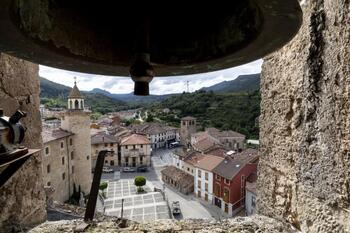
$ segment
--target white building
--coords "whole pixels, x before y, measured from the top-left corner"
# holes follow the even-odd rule
[[[204,156],[200,158],[194,166],[195,166],[195,178],[194,191],[197,197],[202,199],[210,203],[213,203],[213,175],[212,171],[224,158],[212,155],[204,155]]]
[[[174,127],[167,126],[160,123],[144,123],[146,124],[137,125],[133,125],[130,127],[132,131],[139,134],[143,134],[147,136],[151,143],[151,148],[153,149],[164,148],[168,148],[170,144],[170,143],[175,142],[180,140],[180,138],[179,129]]]

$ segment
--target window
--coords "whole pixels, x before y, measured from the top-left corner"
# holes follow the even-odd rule
[[[51,182],[47,182],[47,186],[51,186]]]
[[[108,145],[108,143],[105,143],[104,146],[107,147]]]
[[[64,165],[65,161],[65,159],[66,158],[62,157],[62,165]]]
[[[143,156],[141,156],[140,159],[140,165],[144,164],[143,163]]]
[[[71,160],[74,160],[74,151],[72,151],[71,154]]]
[[[125,149],[128,149],[128,146],[126,144]]]
[[[201,189],[201,182],[202,181],[198,180],[198,189]]]
[[[205,183],[205,191],[208,191],[208,183]]]
[[[223,200],[228,203],[230,198],[229,197],[229,189],[225,188],[224,191],[223,196]]]
[[[112,143],[110,143],[110,145],[112,148],[114,144]]]
[[[65,173],[62,173],[62,179],[65,180]]]
[[[133,149],[136,149],[136,145],[133,145]]]
[[[141,148],[143,148],[143,145],[140,145]]]
[[[230,180],[229,180],[225,178],[224,181],[224,183],[229,185],[230,184]]]
[[[72,175],[74,172],[74,166],[72,166]]]
[[[208,180],[208,174],[209,173],[205,172],[205,180]]]
[[[185,121],[184,122],[183,120],[182,125],[185,125]]]
[[[254,196],[252,196],[251,205],[254,209],[256,205],[256,197]]]
[[[50,165],[47,165],[47,173],[50,173]]]
[[[215,175],[216,179],[221,180],[221,179],[220,175],[217,174]]]
[[[64,143],[62,141],[60,145],[61,145],[61,148],[64,148]]]
[[[50,151],[49,152],[49,147],[46,147],[45,150],[45,154],[48,155],[49,155]]]
[[[89,160],[89,156],[85,157],[88,159],[86,160]]]
[[[187,168],[187,171],[190,171],[190,168]]]
[[[73,140],[74,139],[70,138],[70,145],[73,145]]]
[[[109,163],[107,162],[109,161],[105,160],[105,164]]]
[[[201,178],[201,170],[198,170],[198,177]]]
[[[215,183],[214,186],[214,192],[215,196],[220,197],[221,197],[221,187],[220,183]]]

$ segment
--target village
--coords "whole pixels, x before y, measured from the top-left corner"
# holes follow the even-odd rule
[[[163,123],[149,122],[126,125],[123,121],[141,117],[137,110],[131,110],[105,114],[97,120],[90,120],[90,112],[84,103],[84,97],[75,84],[68,97],[66,109],[48,109],[41,107],[43,129],[42,136],[44,147],[42,151],[42,162],[43,177],[49,210],[56,210],[56,207],[66,203],[84,207],[89,193],[99,151],[106,150],[110,152],[105,156],[101,185],[106,187],[101,188],[97,202],[97,211],[108,216],[123,217],[137,221],[145,221],[174,218],[179,219],[201,218],[219,220],[231,217],[252,215],[255,211],[258,150],[259,142],[255,140],[248,140],[245,135],[230,130],[224,131],[214,128],[207,128],[203,131],[197,131],[196,118],[189,116],[181,118],[180,128],[169,126]],[[141,193],[134,184],[134,178],[139,176],[144,177],[146,181]]]

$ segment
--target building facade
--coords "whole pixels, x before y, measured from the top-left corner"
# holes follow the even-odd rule
[[[180,138],[179,129],[174,127],[169,126],[159,123],[144,123],[146,124],[136,125],[132,125],[130,128],[134,133],[143,134],[147,136],[151,143],[151,148],[153,149],[164,148],[168,148],[170,144],[170,143],[175,142],[180,140]]]
[[[91,165],[93,170],[94,170],[99,152],[103,150],[107,150],[111,152],[105,156],[104,165],[107,166],[118,166],[120,165],[121,157],[119,152],[118,154],[118,142],[115,136],[110,135],[105,133],[106,132],[102,132],[91,136]],[[118,156],[119,153],[119,158]]]
[[[53,197],[52,195],[53,200],[58,202],[63,203],[68,200],[73,191],[74,179],[73,175],[76,170],[75,165],[75,158],[71,156],[74,152],[75,145],[73,144],[75,135],[71,132],[60,129],[43,128],[42,136],[44,147],[41,153],[42,159],[42,166],[44,186],[51,186],[54,190]]]
[[[231,157],[227,156],[220,164],[213,169],[213,173],[214,177],[213,182],[214,204],[230,215],[233,216],[242,209],[244,208],[245,200],[245,189],[246,179],[252,174],[256,174],[257,170],[258,155],[256,150],[253,151],[249,149],[249,151],[235,154]]]
[[[206,155],[195,164],[195,174],[194,187],[194,191],[197,197],[206,201],[210,203],[211,205],[213,202],[213,173],[212,171],[224,158],[212,155]]]
[[[151,143],[147,137],[143,135],[137,134],[132,134],[125,137],[120,140],[120,152],[121,160],[120,165],[124,167],[131,167],[150,166],[151,164]]]

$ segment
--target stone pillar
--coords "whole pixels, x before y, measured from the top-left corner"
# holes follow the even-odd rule
[[[25,136],[24,143],[27,147],[40,149],[42,148],[41,127],[41,122],[39,108],[39,93],[40,91],[38,73],[38,65],[33,64],[4,54],[0,54],[0,107],[4,109],[4,115],[10,115],[15,112],[18,108],[27,112],[27,117],[21,120],[27,129]],[[21,226],[25,226],[41,222],[46,219],[45,198],[45,194],[42,179],[42,170],[40,153],[37,153],[25,163],[22,167],[0,190],[0,231],[11,232],[12,227]]]
[[[303,232],[350,232],[350,77],[350,3],[346,0],[329,0],[309,1],[302,1],[304,12],[304,22],[298,35],[286,46],[277,52],[265,58],[262,72],[261,93],[262,97],[260,123],[260,162],[258,172],[258,212],[290,223]]]

